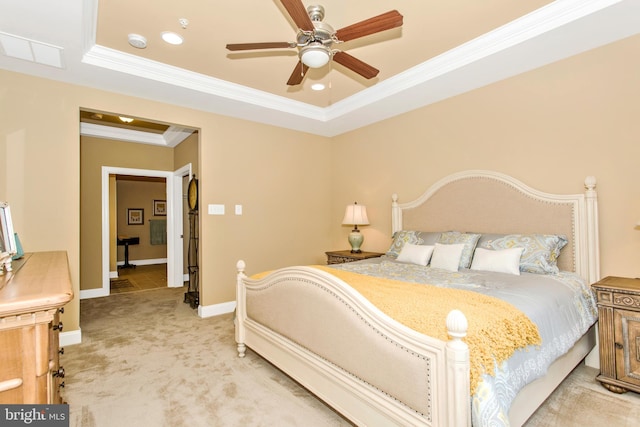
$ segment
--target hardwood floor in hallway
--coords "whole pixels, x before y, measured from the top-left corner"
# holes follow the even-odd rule
[[[152,265],[139,265],[134,268],[118,268],[119,277],[115,279],[111,279],[111,284],[110,288],[111,293],[121,293],[167,287],[167,264],[154,264]]]

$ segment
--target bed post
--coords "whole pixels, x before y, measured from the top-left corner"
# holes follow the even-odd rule
[[[398,205],[398,196],[395,192],[392,196],[392,237],[396,232],[401,231],[402,225],[402,213]]]
[[[244,342],[245,340],[245,331],[243,323],[246,315],[246,293],[243,281],[246,276],[244,272],[246,266],[244,260],[239,260],[237,263],[237,277],[236,300],[235,327],[235,337],[237,344],[237,348],[238,354],[241,358],[245,356],[246,347]]]
[[[589,284],[597,282],[600,278],[599,232],[598,223],[598,210],[596,186],[596,178],[593,176],[587,176],[584,181],[585,189],[586,220],[587,258],[588,266],[587,271]],[[595,346],[585,358],[585,364],[590,367],[600,369],[599,338],[599,324],[596,322],[595,342]]]
[[[459,310],[452,310],[448,315],[446,319],[447,330],[451,340],[447,341],[446,348],[447,382],[447,414],[448,420],[447,425],[453,427],[467,427],[471,426],[470,402],[470,366],[469,349],[466,343],[462,340],[467,334],[468,323],[464,314]]]
[[[592,176],[587,176],[585,180],[585,192],[587,216],[587,227],[588,265],[588,279],[590,283],[594,283],[600,279],[599,256],[598,212],[596,186],[596,178]]]

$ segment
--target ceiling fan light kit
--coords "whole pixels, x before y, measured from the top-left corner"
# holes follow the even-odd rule
[[[310,44],[301,48],[299,55],[301,62],[311,68],[320,68],[328,63],[332,55],[331,50],[325,46],[321,43],[317,42],[314,42]]]
[[[274,42],[227,44],[226,48],[231,51],[265,49],[298,48],[299,61],[289,79],[286,85],[296,85],[300,84],[309,68],[321,68],[332,60],[367,79],[371,79],[378,75],[379,70],[342,51],[332,50],[332,45],[371,35],[383,31],[402,26],[403,22],[403,17],[396,9],[335,31],[329,24],[322,22],[325,15],[324,7],[320,5],[313,5],[306,8],[301,0],[280,0],[282,4],[298,28],[296,43],[288,42]]]

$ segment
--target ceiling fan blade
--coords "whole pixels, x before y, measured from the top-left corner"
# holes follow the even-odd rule
[[[292,48],[296,47],[296,43],[285,42],[262,42],[258,43],[249,43],[227,44],[226,48],[231,51],[237,51],[250,50],[265,49]]]
[[[314,31],[314,26],[310,18],[304,5],[301,0],[281,0],[282,5],[283,5],[291,17],[298,28],[304,31]]]
[[[403,22],[403,17],[396,9],[351,25],[343,28],[336,31],[336,35],[337,39],[344,42],[369,35],[379,32],[402,26]]]
[[[300,84],[309,68],[309,67],[305,65],[300,61],[299,61],[286,84],[293,87],[294,86]]]
[[[356,58],[351,55],[344,52],[336,52],[333,56],[333,60],[358,74],[367,79],[370,79],[378,75],[379,70],[371,66]]]

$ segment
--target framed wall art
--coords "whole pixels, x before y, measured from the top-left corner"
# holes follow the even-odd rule
[[[144,209],[138,208],[129,208],[128,210],[127,208],[128,218],[128,225],[143,225],[144,223]]]
[[[166,200],[154,200],[153,204],[154,214],[156,216],[166,216],[167,214],[167,205]]]

